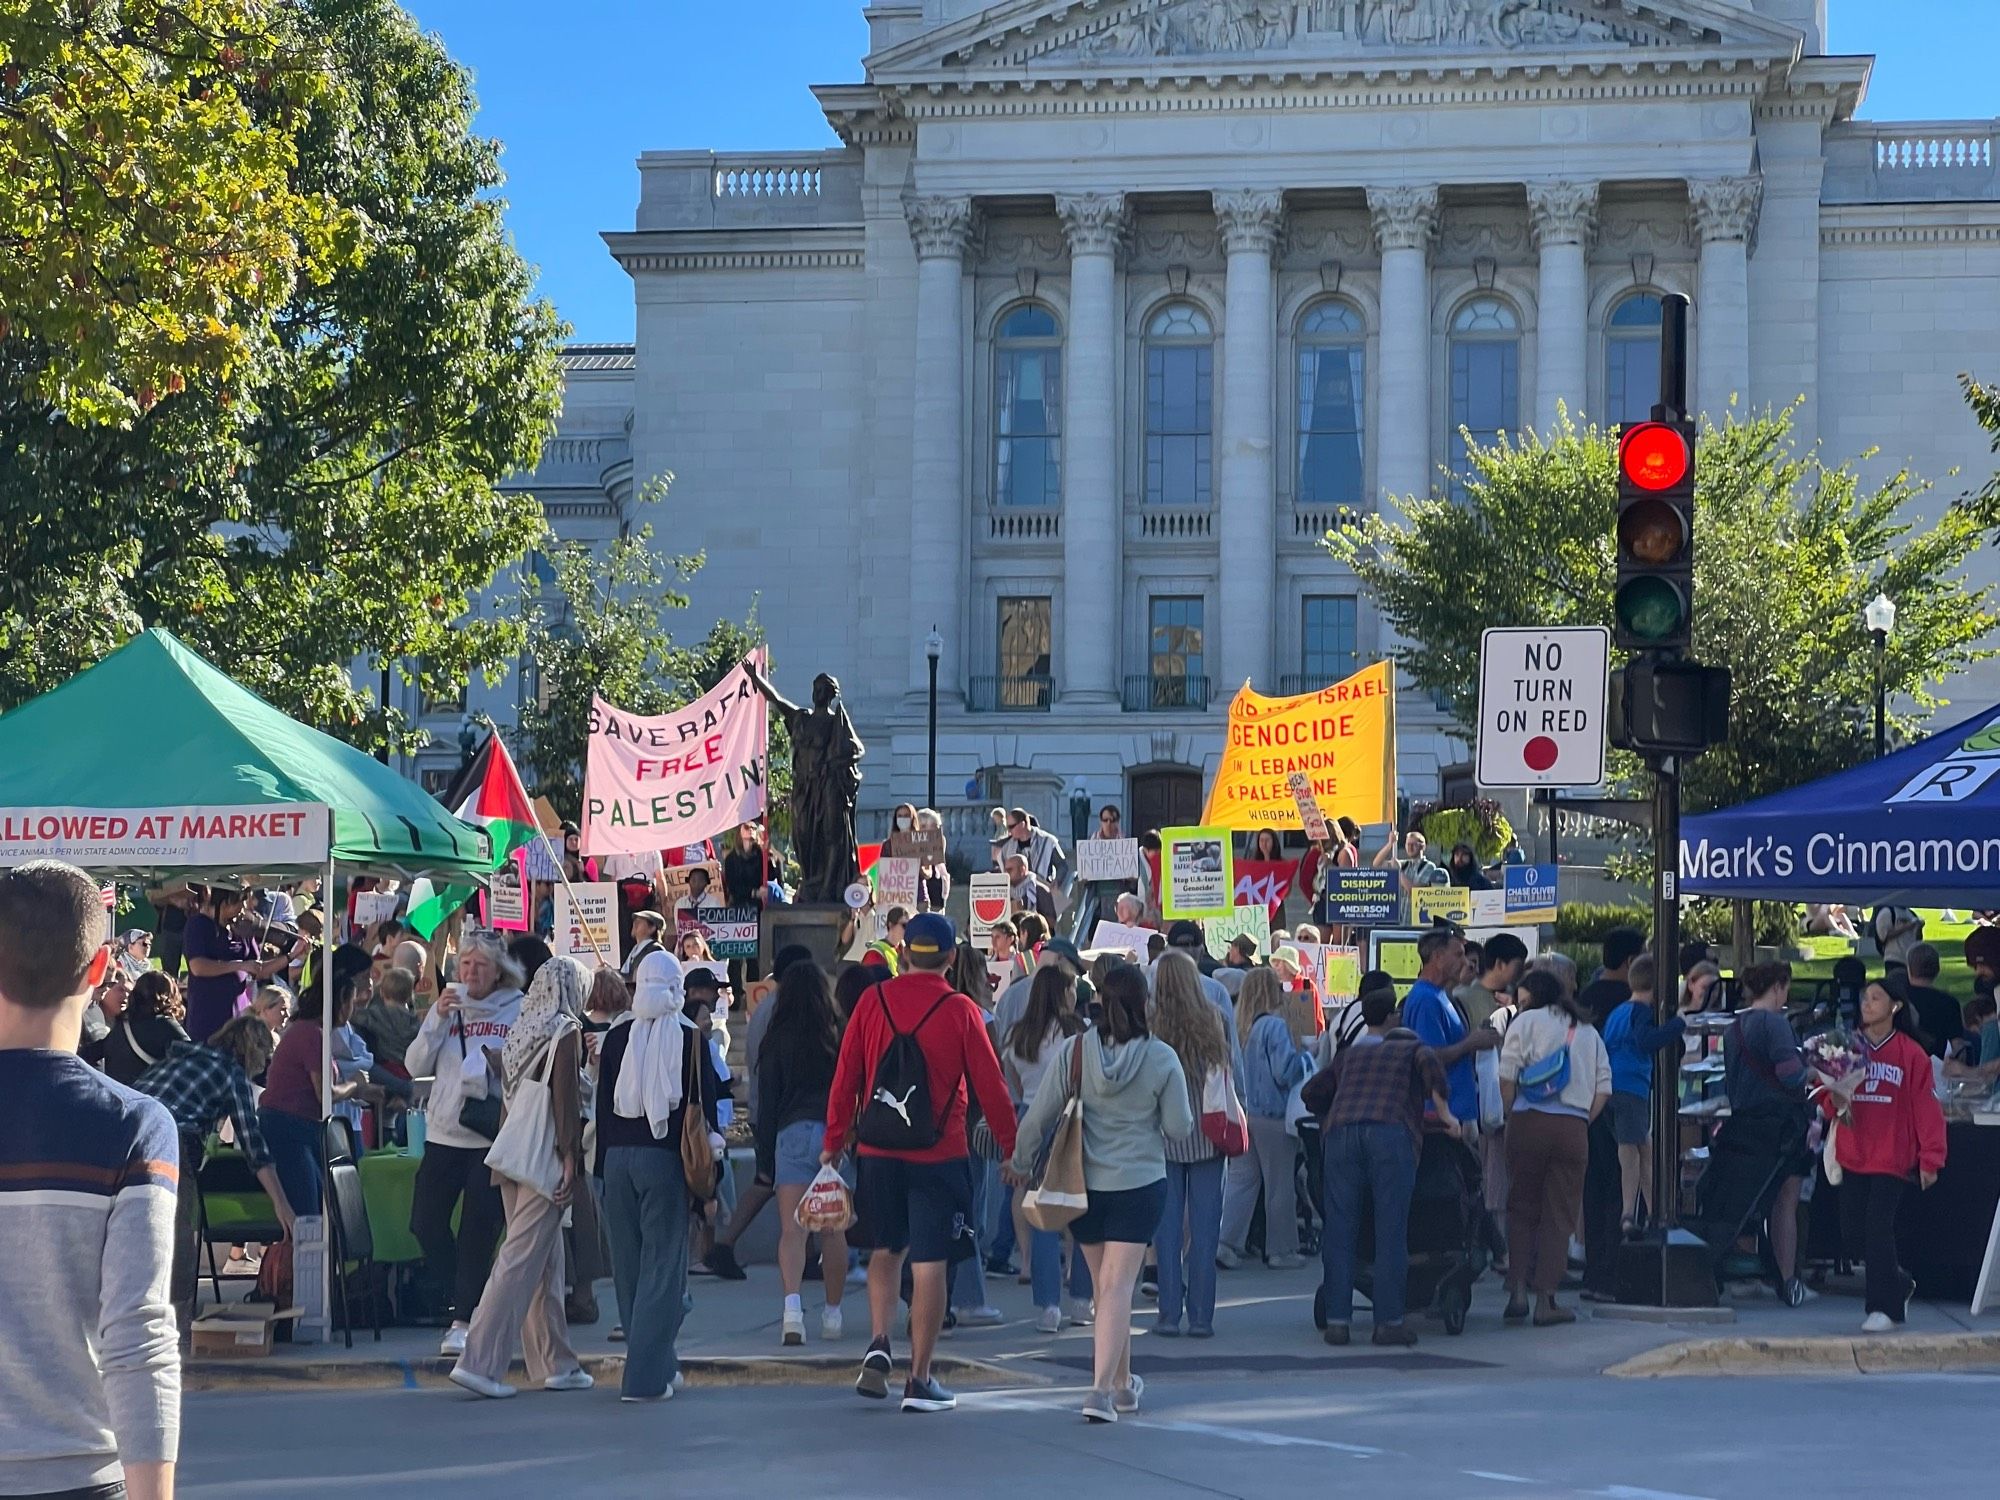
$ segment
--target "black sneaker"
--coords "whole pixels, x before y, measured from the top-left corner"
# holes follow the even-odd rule
[[[869,1399],[885,1399],[888,1394],[888,1378],[893,1368],[893,1359],[888,1338],[880,1338],[873,1341],[865,1354],[856,1384],[857,1394]]]
[[[705,1266],[709,1273],[720,1279],[731,1281],[745,1281],[748,1275],[739,1264],[731,1246],[717,1243],[705,1259]]]
[[[907,1379],[900,1409],[905,1412],[931,1413],[955,1410],[956,1396],[933,1377],[920,1380],[913,1378]]]

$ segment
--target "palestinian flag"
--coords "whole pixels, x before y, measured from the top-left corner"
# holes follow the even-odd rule
[[[497,733],[490,733],[478,754],[442,800],[460,819],[486,828],[492,840],[492,869],[500,869],[519,849],[542,836],[533,807],[506,746]],[[427,941],[441,924],[476,895],[477,887],[453,885],[410,907],[406,920]]]

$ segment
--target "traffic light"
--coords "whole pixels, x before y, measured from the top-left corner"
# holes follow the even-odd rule
[[[1625,426],[1619,437],[1619,499],[1616,525],[1617,579],[1614,606],[1614,640],[1628,651],[1680,654],[1690,645],[1692,622],[1696,428],[1686,421],[1646,421]]]
[[[1731,675],[1727,668],[1709,667],[1689,660],[1639,660],[1610,674],[1608,738],[1618,748],[1657,754],[1697,755],[1728,740]]]

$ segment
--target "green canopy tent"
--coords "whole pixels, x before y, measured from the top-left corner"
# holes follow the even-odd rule
[[[139,882],[200,875],[244,877],[321,873],[330,901],[338,869],[411,878],[420,873],[485,877],[491,869],[487,831],[455,818],[419,787],[355,748],[293,721],[162,630],[146,631],[68,683],[0,717],[0,866],[53,857],[98,873]],[[322,1108],[331,1114],[333,1076],[331,1026],[322,1026]],[[322,971],[330,1017],[334,923],[322,922]],[[324,1305],[330,1310],[331,1259],[328,1254]]]

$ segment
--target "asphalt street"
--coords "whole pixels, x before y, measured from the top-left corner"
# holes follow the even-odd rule
[[[1529,1376],[1502,1368],[1359,1355],[1336,1369],[1243,1371],[1158,1378],[1148,1385],[1143,1413],[1109,1428],[1086,1427],[1076,1412],[1081,1386],[964,1393],[956,1413],[915,1417],[836,1388],[694,1387],[664,1406],[621,1406],[613,1392],[527,1393],[501,1404],[440,1390],[190,1396],[185,1416],[180,1493],[190,1497],[341,1497],[394,1490],[435,1500],[736,1494],[934,1500],[941,1496],[1027,1495],[1288,1497],[1329,1492],[1439,1500],[1534,1496],[1637,1500],[1776,1500],[1940,1494],[1983,1488],[1973,1436],[1990,1426],[2000,1375],[1647,1381]]]

